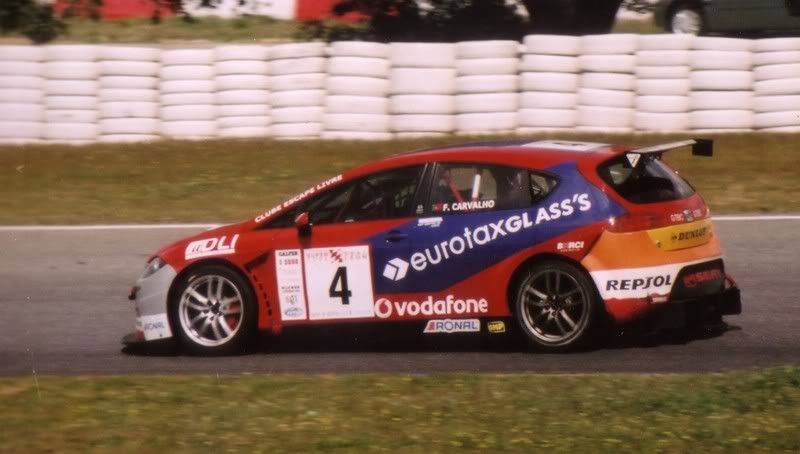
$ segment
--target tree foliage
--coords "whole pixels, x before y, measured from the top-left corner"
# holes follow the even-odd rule
[[[55,16],[51,5],[40,4],[33,0],[1,0],[0,5],[0,33],[4,34],[18,31],[36,43],[42,43],[50,41],[66,30],[66,25]]]

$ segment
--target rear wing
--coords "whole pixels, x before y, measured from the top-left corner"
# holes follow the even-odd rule
[[[637,148],[625,152],[626,158],[631,167],[636,168],[642,158],[649,159],[659,159],[664,152],[689,146],[692,146],[692,154],[696,156],[704,156],[709,157],[713,156],[713,140],[709,139],[691,139],[652,146]]]

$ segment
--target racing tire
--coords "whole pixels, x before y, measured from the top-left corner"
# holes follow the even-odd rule
[[[705,19],[702,11],[690,4],[684,2],[679,4],[670,11],[667,18],[666,29],[668,32],[676,34],[699,35],[703,34],[705,27]]]
[[[757,53],[771,52],[800,51],[800,38],[792,37],[780,37],[774,38],[759,39],[754,41],[752,50]]]
[[[686,50],[641,50],[635,54],[637,66],[656,66],[660,67],[683,66],[688,66],[690,63],[690,52]]]
[[[795,51],[787,51],[765,52],[757,52],[753,54],[753,63],[755,67],[768,65],[789,64],[800,62],[800,50]]]
[[[513,309],[517,325],[532,346],[545,351],[556,352],[579,349],[587,346],[595,336],[602,321],[603,307],[595,286],[589,276],[582,270],[573,264],[557,261],[545,261],[531,267],[521,281],[514,294]]]
[[[216,356],[243,352],[257,328],[257,308],[253,291],[250,285],[237,273],[225,266],[215,265],[202,265],[177,281],[169,306],[170,323],[175,334],[184,350],[189,354],[201,356]]]

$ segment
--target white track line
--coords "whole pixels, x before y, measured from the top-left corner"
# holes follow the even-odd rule
[[[107,224],[85,225],[0,225],[0,231],[81,231],[104,230],[146,230],[169,229],[188,229],[207,230],[222,226],[223,224],[212,224],[187,223],[183,224]],[[783,220],[796,221],[800,220],[800,215],[724,215],[720,216],[714,216],[712,220],[721,222],[734,221],[770,221]]]

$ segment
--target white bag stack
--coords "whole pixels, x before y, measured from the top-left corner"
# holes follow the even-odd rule
[[[518,121],[517,132],[524,134],[550,130],[561,131],[571,131],[577,125],[577,97],[579,77],[578,55],[580,48],[580,38],[556,35],[529,35],[524,38],[524,53],[520,62],[520,87]]]
[[[455,48],[454,44],[436,43],[391,43],[390,48],[391,71],[390,76],[390,98],[391,126],[398,138],[443,135],[452,133],[455,128]]]
[[[325,106],[323,139],[356,140],[384,140],[391,139],[388,95],[390,66],[389,55],[389,48],[388,44],[355,41],[349,42],[332,42],[329,49],[327,91]]]
[[[196,49],[166,49],[161,52],[160,87],[160,103],[161,133],[168,137],[186,139],[202,139],[217,136],[215,85],[214,50],[209,48],[198,48]]]
[[[519,103],[518,83],[519,43],[515,41],[469,41],[456,43],[456,131],[461,134],[508,133],[514,131],[517,126]]]
[[[269,100],[268,47],[259,45],[224,45],[215,48],[215,75],[218,137],[265,137],[269,135],[271,122]]]
[[[773,38],[754,41],[753,55],[755,84],[755,95],[752,109],[755,113],[754,123],[757,130],[767,132],[800,132],[800,38]]]
[[[44,53],[42,48],[34,46],[0,46],[0,143],[26,143],[37,142],[43,137],[43,133],[45,113],[43,105],[44,97],[44,78],[42,77]]]
[[[276,45],[269,49],[270,67],[272,137],[279,139],[317,139],[321,135],[324,108],[327,62],[325,56],[325,44],[320,42]]]
[[[641,35],[638,40],[638,50],[636,54],[636,111],[634,119],[634,129],[641,131],[670,132],[689,130],[689,97],[690,85],[688,79],[690,74],[689,57],[693,36],[686,34],[666,34],[664,35]]]
[[[98,47],[91,45],[51,45],[44,47],[44,70],[45,116],[44,138],[50,141],[62,143],[81,144],[94,142],[99,135],[97,94],[98,90]]]
[[[636,52],[638,45],[638,35],[626,34],[611,34],[609,35],[588,35],[581,37],[581,54],[579,62],[582,73],[578,93],[578,108],[577,129],[589,131],[626,133],[632,131],[633,127],[635,101],[636,97],[634,72],[636,67]]]
[[[752,112],[753,84],[751,40],[716,37],[696,37],[693,41],[692,51],[690,55],[691,72],[690,77],[691,90],[690,99],[690,129],[701,132],[733,132],[748,131],[753,128],[754,116]]]
[[[160,49],[152,47],[100,46],[99,79],[99,140],[109,142],[138,142],[158,139],[160,129],[158,91],[160,64]]]

